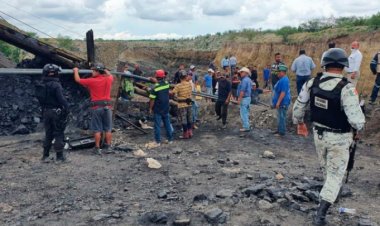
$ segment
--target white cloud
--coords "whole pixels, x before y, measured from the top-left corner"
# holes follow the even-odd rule
[[[202,9],[204,14],[210,16],[226,16],[233,15],[239,12],[240,10],[241,4],[245,1],[243,0],[234,0],[236,1],[226,0],[215,1],[205,0],[201,0],[199,3],[199,8],[201,8]]]
[[[193,19],[194,15],[192,3],[194,1],[188,0],[179,1],[175,0],[142,0],[136,1],[130,0],[125,2],[126,9],[130,14],[142,19],[156,21],[168,21],[189,20]]]
[[[100,38],[108,40],[155,40],[172,39],[176,39],[192,37],[191,35],[181,35],[174,33],[159,33],[148,35],[134,35],[130,33],[126,32],[118,32],[120,33],[108,34],[101,35],[98,37],[95,38]]]
[[[237,0],[233,1],[229,0],[67,0],[63,1],[41,0],[37,1],[23,0],[3,1],[1,10],[55,37],[58,33],[82,39],[87,30],[94,29],[96,37],[108,37],[116,39],[176,38],[188,35],[195,35],[247,28],[275,29],[287,25],[296,26],[311,19],[334,16],[368,16],[378,12],[380,8],[380,1],[372,1],[364,3],[358,0],[322,0],[318,1],[306,0]],[[0,14],[17,26],[28,31],[34,31],[24,25]],[[45,21],[52,22],[75,32],[75,35]],[[44,19],[38,19],[23,11],[28,12]],[[44,35],[39,34],[42,38]],[[84,35],[76,35],[79,33]]]

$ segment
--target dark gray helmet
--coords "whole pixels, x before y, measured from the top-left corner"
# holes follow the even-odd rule
[[[347,67],[349,66],[349,63],[348,58],[346,53],[343,49],[339,48],[332,48],[327,51],[322,60],[321,66],[323,67],[328,65],[331,64],[338,64]]]
[[[54,64],[46,64],[43,68],[43,74],[44,76],[48,76],[50,74],[54,74],[54,76],[58,76],[58,74],[61,70],[62,69],[58,66]]]
[[[99,72],[104,72],[106,68],[105,67],[102,63],[96,63],[90,68]]]
[[[186,70],[182,70],[179,72],[180,78],[181,79],[182,79],[186,77],[187,77],[188,73],[187,74]]]

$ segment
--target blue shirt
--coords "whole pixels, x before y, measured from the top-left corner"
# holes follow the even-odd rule
[[[301,55],[295,59],[291,67],[291,70],[297,74],[295,75],[302,76],[309,76],[311,75],[311,71],[316,67],[311,57],[307,56],[304,54]]]
[[[229,60],[224,58],[223,58],[221,62],[221,65],[222,67],[229,66]]]
[[[280,106],[289,106],[291,102],[290,86],[290,82],[287,76],[284,76],[277,82],[274,88],[274,95],[272,101],[272,105],[275,106],[276,106],[277,102],[279,97],[282,92],[285,92],[285,95],[281,103],[280,102]]]
[[[212,76],[207,73],[208,74],[205,74],[204,78],[205,86],[208,88],[212,88]]]
[[[247,76],[245,77],[244,77],[238,87],[238,97],[240,94],[240,92],[244,92],[243,98],[247,97],[251,97],[252,87],[252,83],[251,79]]]
[[[263,94],[263,90],[259,88],[254,89],[256,90],[252,89],[251,102],[251,104],[258,104],[258,102],[260,99],[259,95],[262,94]]]
[[[233,56],[229,58],[229,62],[231,66],[236,66],[237,65],[237,61],[236,57]]]
[[[263,76],[265,81],[268,81],[270,78],[270,71],[271,73],[270,69],[266,68],[263,70]]]

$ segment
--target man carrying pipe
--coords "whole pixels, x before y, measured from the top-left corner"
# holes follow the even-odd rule
[[[106,152],[110,151],[111,142],[112,138],[112,114],[111,93],[111,89],[113,81],[113,77],[111,73],[100,63],[96,63],[92,68],[92,77],[85,79],[81,79],[79,75],[78,68],[73,68],[74,74],[74,78],[76,82],[89,89],[91,100],[91,116],[90,129],[94,132],[95,144],[95,153],[100,155],[102,154],[102,150],[100,146],[101,137],[102,133],[105,133],[105,141],[106,143],[103,148]]]

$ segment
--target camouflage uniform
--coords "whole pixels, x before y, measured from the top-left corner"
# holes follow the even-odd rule
[[[353,140],[352,133],[337,133],[324,131],[322,136],[318,135],[316,129],[313,129],[315,146],[317,151],[319,161],[323,171],[325,182],[320,194],[320,198],[330,203],[334,203],[340,190],[347,166],[349,157],[349,147]],[[361,130],[365,123],[365,118],[359,104],[359,98],[354,86],[350,82],[341,90],[341,105],[348,119],[349,124],[356,130]],[[310,99],[310,88],[312,87],[314,79],[312,79],[305,83],[293,108],[293,122],[296,124],[302,123],[307,105]],[[330,91],[334,89],[341,80],[342,75],[325,72],[320,79],[322,79],[328,76],[336,78],[320,83],[319,87],[323,90]],[[314,123],[315,126],[329,128],[326,126],[318,123]]]

